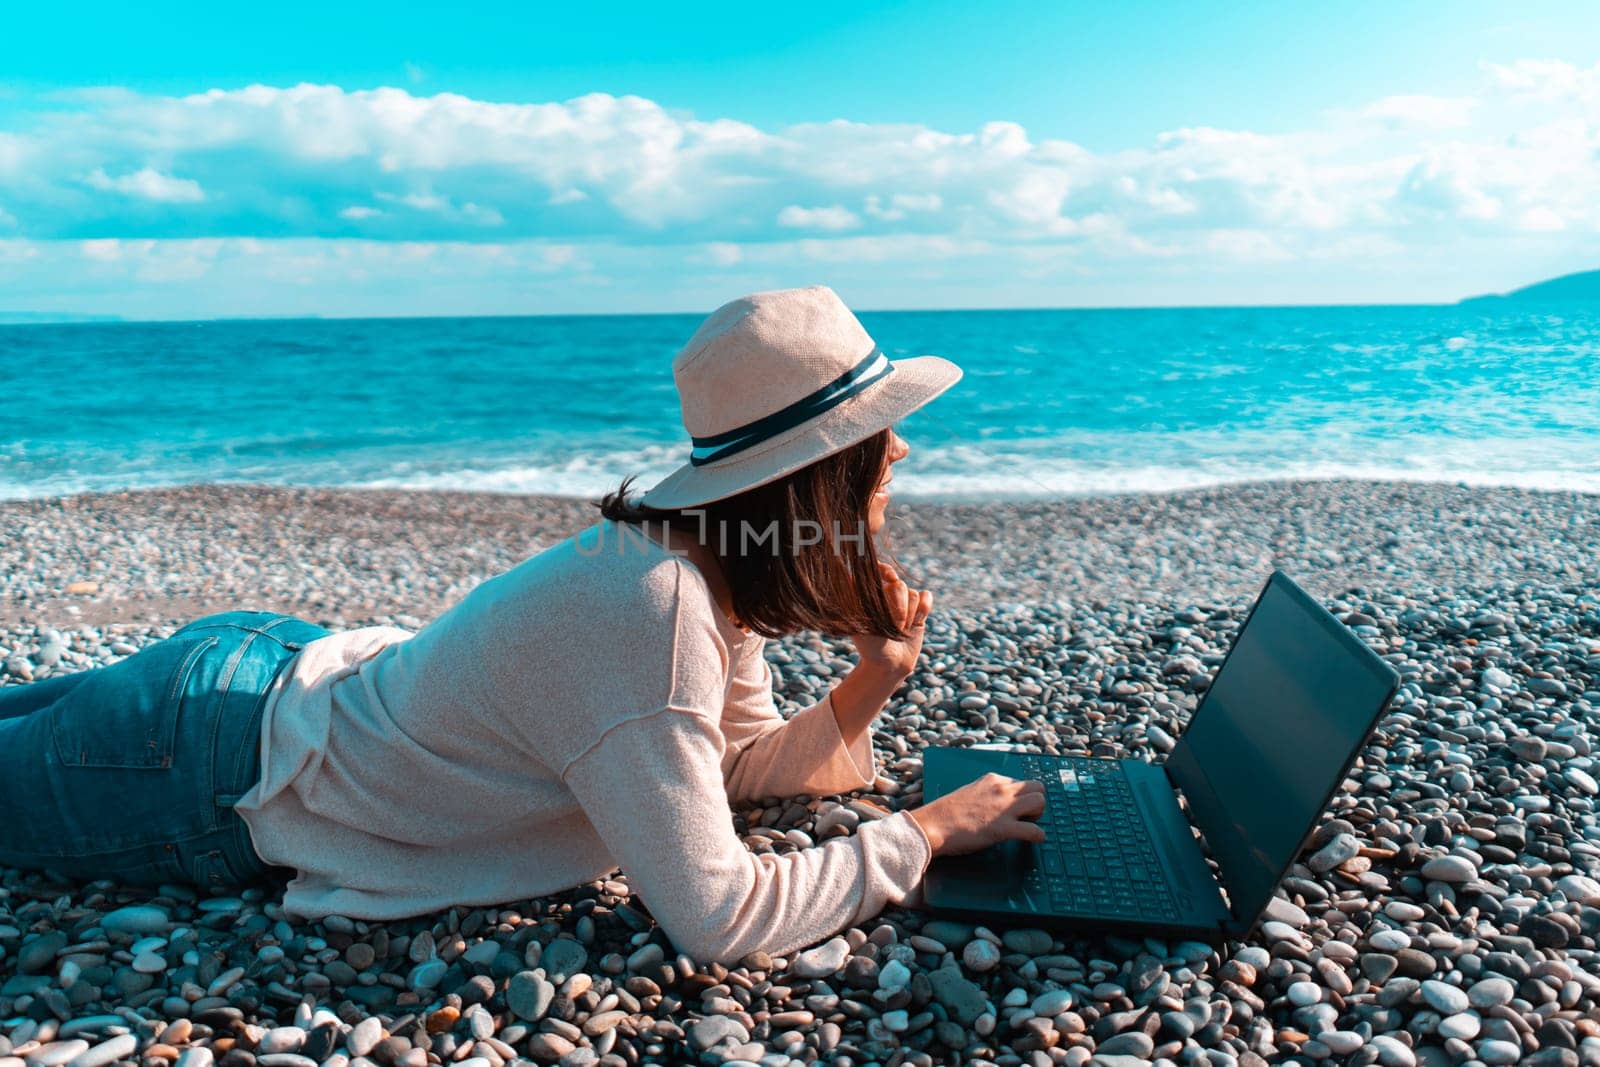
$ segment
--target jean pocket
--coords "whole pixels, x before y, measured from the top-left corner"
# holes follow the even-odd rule
[[[241,884],[241,880],[233,870],[224,850],[204,842],[196,842],[190,846],[180,846],[180,862],[189,881],[202,888],[223,888]]]
[[[188,682],[204,653],[219,642],[216,636],[165,639],[122,661],[94,670],[51,708],[51,729],[57,757],[65,766],[129,769],[166,769],[172,766],[180,710]]]

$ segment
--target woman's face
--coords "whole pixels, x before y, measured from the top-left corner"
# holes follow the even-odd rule
[[[891,428],[891,441],[883,473],[878,485],[869,502],[867,523],[869,531],[874,536],[878,534],[885,522],[885,511],[889,501],[889,491],[888,486],[893,477],[892,465],[905,457],[909,452],[909,445]]]

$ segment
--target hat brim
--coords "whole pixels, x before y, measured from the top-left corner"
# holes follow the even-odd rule
[[[960,380],[963,371],[953,363],[935,355],[892,361],[893,372],[819,416],[754,447],[719,462],[698,466],[686,463],[651,488],[640,501],[647,507],[677,509],[713,502],[767,484],[872,436],[928,403]]]

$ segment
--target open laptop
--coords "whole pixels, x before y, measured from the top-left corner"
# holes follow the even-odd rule
[[[925,875],[923,894],[928,910],[980,921],[1026,918],[1031,924],[1058,927],[1092,926],[1098,932],[1174,934],[1215,944],[1247,938],[1401,683],[1397,672],[1282,572],[1273,571],[1176,748],[1164,764],[960,747],[932,747],[924,751],[924,801],[937,799],[990,772],[1045,782],[1045,843],[1009,841],[973,854],[937,858]],[[1190,825],[1199,830],[1222,875],[1220,886]]]

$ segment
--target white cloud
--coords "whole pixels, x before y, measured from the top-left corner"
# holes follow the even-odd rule
[[[1600,193],[1593,160],[1600,134],[1600,107],[1589,98],[1597,72],[1558,63],[1525,61],[1486,69],[1481,90],[1471,96],[1387,96],[1302,130],[1276,134],[1198,125],[1167,131],[1145,148],[1097,154],[1065,140],[1032,138],[1015,122],[991,121],[968,133],[910,124],[806,123],[768,131],[729,118],[689,118],[640,97],[592,94],[561,103],[491,103],[449,93],[420,97],[398,87],[350,92],[329,85],[255,86],[171,98],[111,90],[78,97],[76,112],[41,111],[0,139],[0,196],[23,236],[194,237],[265,234],[344,235],[353,220],[390,240],[521,239],[768,243],[796,230],[821,234],[941,233],[1020,242],[1089,240],[1114,231],[1128,248],[1207,250],[1205,231],[1269,230],[1293,247],[1294,234],[1432,227],[1435,239],[1496,221],[1509,233],[1526,232],[1522,220],[1561,217],[1570,232],[1593,232]],[[73,181],[149,202],[186,205],[182,212],[126,214],[71,192]]]
[[[1536,232],[1554,232],[1564,230],[1566,226],[1565,220],[1558,214],[1548,208],[1540,206],[1530,208],[1523,212],[1517,221],[1521,229]]]
[[[909,212],[936,212],[942,207],[942,198],[936,193],[915,194],[897,193],[890,198],[893,209]]]
[[[901,235],[872,237],[862,236],[827,240],[812,238],[799,240],[790,245],[769,246],[763,249],[766,260],[780,262],[795,258],[824,263],[870,263],[917,262],[931,260],[949,260],[970,254],[981,254],[992,250],[993,246],[983,241],[961,240],[939,235],[930,236]]]
[[[1417,126],[1438,129],[1458,128],[1468,125],[1477,101],[1467,97],[1442,97],[1419,94],[1387,96],[1365,107],[1360,113],[1364,117],[1399,126]]]
[[[204,200],[205,196],[200,184],[194,180],[178,178],[163,174],[149,167],[144,167],[134,172],[114,177],[108,176],[104,169],[97,168],[85,178],[85,183],[96,189],[116,192],[130,197],[162,203],[196,203]]]
[[[80,242],[79,247],[84,258],[97,261],[106,262],[115,261],[121,257],[122,242],[116,239],[92,239]]]
[[[1510,64],[1484,64],[1497,88],[1513,93],[1544,100],[1568,99],[1592,105],[1600,98],[1600,61],[1586,69],[1565,61],[1524,58]]]
[[[857,228],[860,224],[860,218],[847,208],[838,205],[810,208],[789,204],[776,215],[779,226],[837,232]]]
[[[813,236],[736,245],[737,262],[717,263],[706,243],[645,245],[614,242],[483,241],[397,241],[350,238],[99,239],[89,242],[0,238],[0,287],[10,308],[55,308],[149,318],[202,318],[220,315],[448,315],[665,311],[704,313],[736,293],[825,282],[857,308],[1095,306],[1361,302],[1454,299],[1469,293],[1501,291],[1543,276],[1592,264],[1592,258],[1561,251],[1568,232],[1529,234],[1525,245],[1487,237],[1474,246],[1420,244],[1387,236],[1324,235],[1311,239],[1246,229],[1155,240],[1113,229],[1072,242],[1027,243],[937,234]]]
[[[567,267],[579,263],[579,251],[576,246],[564,244],[551,244],[540,246],[539,253],[540,266],[553,269]]]
[[[14,239],[0,238],[0,267],[22,263],[39,258],[42,254],[38,243]]]
[[[1600,214],[1600,67],[1524,59],[1482,66],[1479,84],[1461,95],[1404,94],[1354,102],[1297,128],[1271,134],[1199,123],[1173,129],[1131,149],[1101,153],[1000,120],[952,131],[914,123],[812,122],[765,129],[728,117],[697,118],[639,97],[592,94],[557,103],[498,103],[397,88],[349,91],[331,85],[257,86],[166,97],[110,88],[12,109],[0,143],[0,233],[29,242],[69,242],[73,262],[128,266],[144,256],[165,259],[148,277],[260,269],[299,287],[351,248],[343,268],[388,278],[352,228],[417,273],[447,261],[458,271],[567,272],[589,284],[627,286],[630,271],[706,270],[755,285],[787,278],[785,262],[845,268],[855,260],[893,266],[908,278],[931,262],[951,271],[971,260],[1071,282],[1137,269],[1193,279],[1224,268],[1275,279],[1289,263],[1315,263],[1370,279],[1375,260],[1409,265],[1473,242],[1496,242],[1498,261],[1537,247],[1540,263],[1593,254]],[[225,241],[210,253],[187,241]]]
[[[441,211],[448,210],[450,205],[447,200],[431,194],[413,193],[401,195],[379,192],[375,195],[380,199],[422,211]]]
[[[885,204],[885,198],[877,194],[867,195],[864,210],[869,216],[886,221],[896,221],[906,218],[909,214],[937,212],[943,205],[943,198],[938,193],[894,193],[888,197]]]
[[[1212,253],[1234,259],[1255,262],[1282,262],[1296,257],[1280,240],[1270,234],[1252,230],[1213,230],[1206,236],[1206,250]]]
[[[505,220],[498,210],[471,202],[455,203],[448,197],[428,192],[414,192],[403,194],[395,194],[379,191],[374,194],[377,199],[423,212],[432,213],[447,219],[469,221],[491,226],[501,226]],[[352,217],[345,211],[341,211],[341,217]]]

